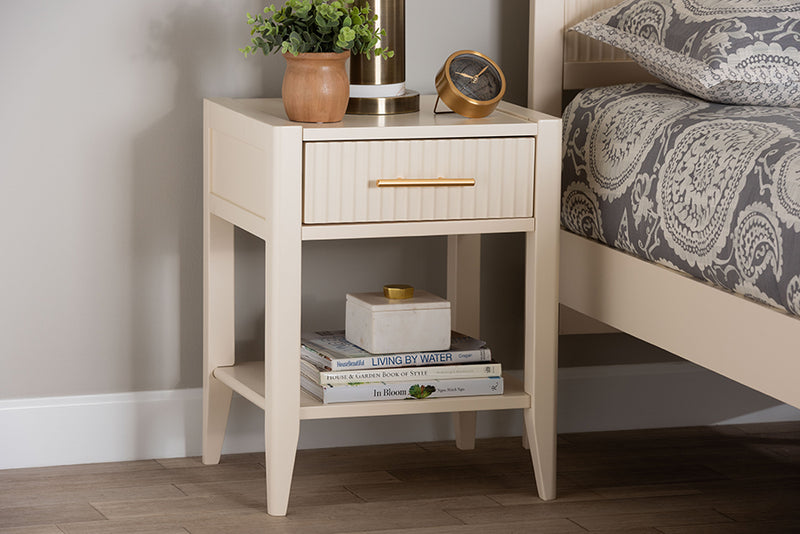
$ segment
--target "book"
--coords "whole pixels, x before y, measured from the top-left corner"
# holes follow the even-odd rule
[[[301,358],[301,372],[319,384],[326,384],[333,385],[366,382],[393,382],[407,380],[421,380],[467,378],[495,376],[500,376],[502,372],[500,363],[496,362],[422,366],[331,371],[321,368],[307,360]]]
[[[345,370],[451,364],[455,363],[484,362],[492,361],[491,352],[485,342],[456,332],[452,333],[450,349],[445,351],[432,351],[408,353],[372,354],[347,341],[343,330],[321,331],[301,335],[301,357],[327,370]]]
[[[413,380],[394,382],[373,382],[353,384],[331,385],[320,385],[307,376],[301,373],[301,387],[307,392],[321,401],[325,404],[345,402],[374,401],[439,398],[445,397],[499,395],[503,394],[503,377],[489,377],[419,381]]]

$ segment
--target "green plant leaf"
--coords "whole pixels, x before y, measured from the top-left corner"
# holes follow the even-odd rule
[[[294,54],[311,51],[320,52],[339,52],[350,49],[353,54],[364,54],[370,58],[375,54],[385,58],[393,57],[393,52],[376,46],[386,31],[377,27],[377,15],[370,16],[369,6],[353,7],[353,0],[286,0],[285,4],[279,8],[273,4],[265,7],[262,13],[254,16],[247,12],[247,24],[251,26],[250,34],[259,38],[252,43],[265,54],[277,52],[290,52]],[[246,57],[253,54],[256,49],[253,45],[240,49]]]
[[[409,390],[409,396],[419,399],[423,399],[428,397],[436,391],[435,386],[429,385],[424,386],[418,385],[412,385]]]

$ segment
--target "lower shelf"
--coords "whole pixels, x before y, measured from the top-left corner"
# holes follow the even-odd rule
[[[300,419],[319,419],[370,416],[452,412],[530,408],[531,399],[517,379],[508,375],[504,375],[504,394],[493,396],[473,396],[401,401],[396,400],[325,404],[301,390],[300,399]],[[261,408],[265,409],[264,376],[264,362],[245,362],[232,366],[215,368],[214,376],[233,390]]]

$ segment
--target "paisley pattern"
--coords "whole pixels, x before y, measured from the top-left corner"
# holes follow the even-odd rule
[[[800,275],[799,275],[792,278],[787,286],[786,298],[787,302],[787,310],[792,313],[800,316]]]
[[[593,192],[583,182],[575,182],[569,186],[563,194],[562,201],[562,221],[565,227],[577,234],[604,242],[602,231],[602,223],[598,201]]]
[[[744,279],[752,283],[756,281],[763,272],[770,268],[775,280],[780,279],[782,266],[781,241],[780,229],[776,216],[765,203],[757,202],[744,209],[739,215],[738,221],[733,233],[734,255],[738,269]]]
[[[690,101],[678,95],[633,95],[622,103],[612,100],[606,100],[602,106],[598,106],[595,118],[588,126],[589,162],[589,183],[593,190],[604,200],[612,200],[621,196],[633,180],[635,171],[641,166],[641,162],[657,134],[663,130],[663,125],[672,120],[707,105],[696,100]],[[625,139],[626,143],[619,143],[618,139]]]
[[[722,103],[780,106],[800,106],[800,0],[625,0],[619,4],[585,19],[571,29],[622,49],[652,74],[667,83],[707,100]]]
[[[639,2],[634,5],[620,17],[619,27],[624,31],[655,43],[663,42],[666,37],[666,31],[673,14],[673,10],[670,0],[655,0],[648,2]]]
[[[744,178],[752,171],[760,154],[783,129],[777,126],[750,121],[712,120],[688,125],[684,131],[676,136],[674,145],[665,155],[666,164],[661,168],[658,191],[658,211],[662,221],[667,242],[680,258],[699,267],[707,267],[725,245],[732,222],[735,204],[746,182]]]
[[[796,0],[773,0],[769,1],[739,0],[683,0],[677,3],[677,9],[680,15],[687,16],[717,18],[721,17],[740,16],[750,14],[755,14],[760,16],[771,15],[788,17],[793,13],[800,11],[800,3]]]
[[[615,94],[612,87],[583,91],[568,105],[565,116],[562,198],[562,223],[569,231],[595,239],[648,260],[656,262],[772,306],[800,316],[800,109],[786,109],[728,106],[708,103],[660,84],[626,84]],[[628,109],[648,109],[649,98],[655,116],[647,118],[635,112],[640,121],[634,126],[611,128],[607,125],[629,125]],[[608,137],[602,142],[592,133],[605,127]],[[661,113],[667,107],[672,114]]]
[[[771,193],[771,200],[778,217],[789,227],[800,233],[800,147],[796,147],[784,155],[775,166],[772,176],[773,177],[770,189]]]

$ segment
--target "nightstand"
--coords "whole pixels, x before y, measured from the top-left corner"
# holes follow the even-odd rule
[[[209,99],[204,103],[204,276],[203,463],[218,464],[233,391],[265,410],[267,510],[270,515],[286,515],[301,420],[420,413],[453,412],[456,423],[456,444],[461,448],[474,448],[476,410],[522,409],[525,429],[524,442],[530,449],[539,496],[546,500],[555,498],[555,405],[556,397],[561,119],[505,103],[485,119],[467,119],[455,114],[433,114],[434,97],[421,97],[421,112],[389,116],[346,116],[342,123],[322,125],[294,123],[287,120],[280,99]],[[453,329],[478,337],[480,297],[480,234],[518,232],[526,234],[525,329],[523,381],[507,376],[503,396],[461,397],[408,401],[360,402],[325,405],[301,391],[299,356],[301,320],[301,258],[303,241],[442,235],[447,236],[447,297],[452,303]],[[263,361],[236,363],[234,327],[234,226],[265,240],[265,352]]]

